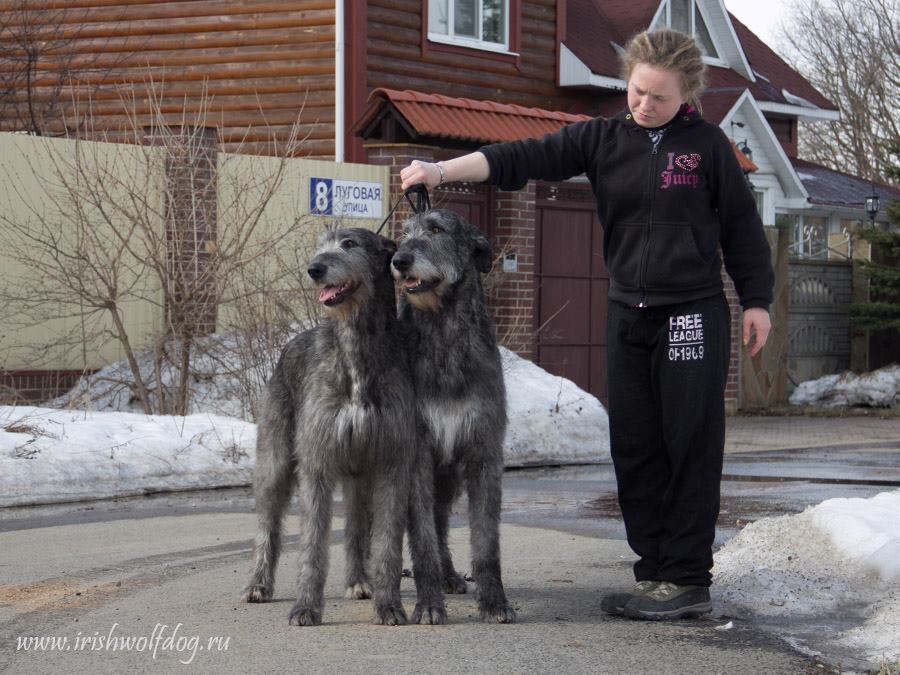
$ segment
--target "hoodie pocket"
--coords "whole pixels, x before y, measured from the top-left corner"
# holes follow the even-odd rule
[[[642,224],[618,223],[613,227],[610,237],[607,255],[607,264],[611,279],[619,286],[626,289],[638,289],[640,285],[640,265],[645,239],[646,225]]]
[[[705,255],[699,250],[691,224],[654,224],[648,255],[646,278],[646,286],[648,290],[671,290],[695,288],[704,286],[715,281],[715,255]]]

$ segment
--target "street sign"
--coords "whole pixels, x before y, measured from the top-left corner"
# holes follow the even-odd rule
[[[381,218],[383,214],[383,187],[381,183],[375,182],[337,179],[317,177],[310,177],[309,191],[310,195],[310,213],[314,215],[353,218]]]

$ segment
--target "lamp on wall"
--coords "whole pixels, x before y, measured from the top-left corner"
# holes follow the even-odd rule
[[[875,191],[874,184],[872,184],[872,194],[865,199],[865,209],[869,217],[870,225],[874,230],[875,224],[875,219],[880,207],[880,199],[878,193]]]
[[[746,139],[737,143],[736,144],[739,150],[746,156],[748,160],[753,161],[753,155],[752,150],[749,146]]]

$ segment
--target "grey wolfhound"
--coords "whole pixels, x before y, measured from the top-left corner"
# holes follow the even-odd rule
[[[375,623],[391,626],[408,622],[400,597],[403,534],[407,526],[417,533],[416,542],[429,549],[413,549],[417,575],[422,575],[424,584],[418,595],[417,613],[433,624],[446,622],[440,582],[440,567],[431,512],[430,490],[411,489],[415,481],[430,486],[432,479],[430,461],[418,461],[414,392],[402,329],[396,318],[395,291],[388,264],[397,247],[393,242],[364,229],[330,229],[323,237],[307,271],[319,288],[319,301],[327,308],[327,321],[298,335],[285,348],[267,387],[264,411],[258,427],[257,460],[254,486],[259,524],[252,577],[241,599],[251,603],[271,600],[281,541],[281,520],[298,482],[301,512],[300,559],[297,599],[288,617],[291,625],[317,625],[322,622],[334,485],[342,478],[346,515],[345,544],[347,556],[346,596],[356,598],[372,597],[374,588]],[[373,565],[371,585],[365,568],[368,557]],[[408,524],[408,513],[426,515]]]
[[[395,277],[402,281],[401,320],[411,328],[413,374],[422,431],[434,461],[434,514],[444,590],[451,593],[465,593],[466,580],[455,571],[447,543],[449,512],[464,482],[467,488],[473,574],[481,618],[505,624],[516,620],[516,612],[507,600],[501,578],[499,531],[503,465],[502,446],[507,419],[505,389],[494,324],[487,311],[480,273],[490,271],[492,260],[489,240],[476,228],[451,211],[435,210],[415,216],[404,223],[402,241],[392,261]]]

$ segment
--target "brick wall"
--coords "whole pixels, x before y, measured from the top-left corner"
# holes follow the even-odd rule
[[[82,376],[91,373],[78,370],[43,371],[33,370],[13,370],[11,371],[0,371],[0,404],[6,405],[31,403],[35,404],[55,398],[70,390]]]
[[[155,135],[151,129],[144,139],[144,144],[164,147],[166,151],[166,237],[169,268],[171,272],[166,297],[166,325],[175,326],[192,335],[205,335],[215,332],[217,311],[216,281],[208,264],[214,253],[217,224],[217,160],[219,148],[218,129],[185,127]]]
[[[739,299],[733,283],[724,270],[724,265],[722,273],[726,296],[731,314],[731,342],[732,342],[728,376],[725,394],[725,405],[727,413],[735,413],[740,406],[740,363],[742,344],[742,310],[739,303]]]
[[[534,359],[534,332],[535,214],[535,185],[532,180],[523,190],[513,192],[497,191],[495,204],[494,251],[497,261],[496,279],[492,280],[490,291],[491,308],[497,325],[501,344],[523,357]],[[507,256],[515,256],[516,271],[503,271],[503,259]]]

